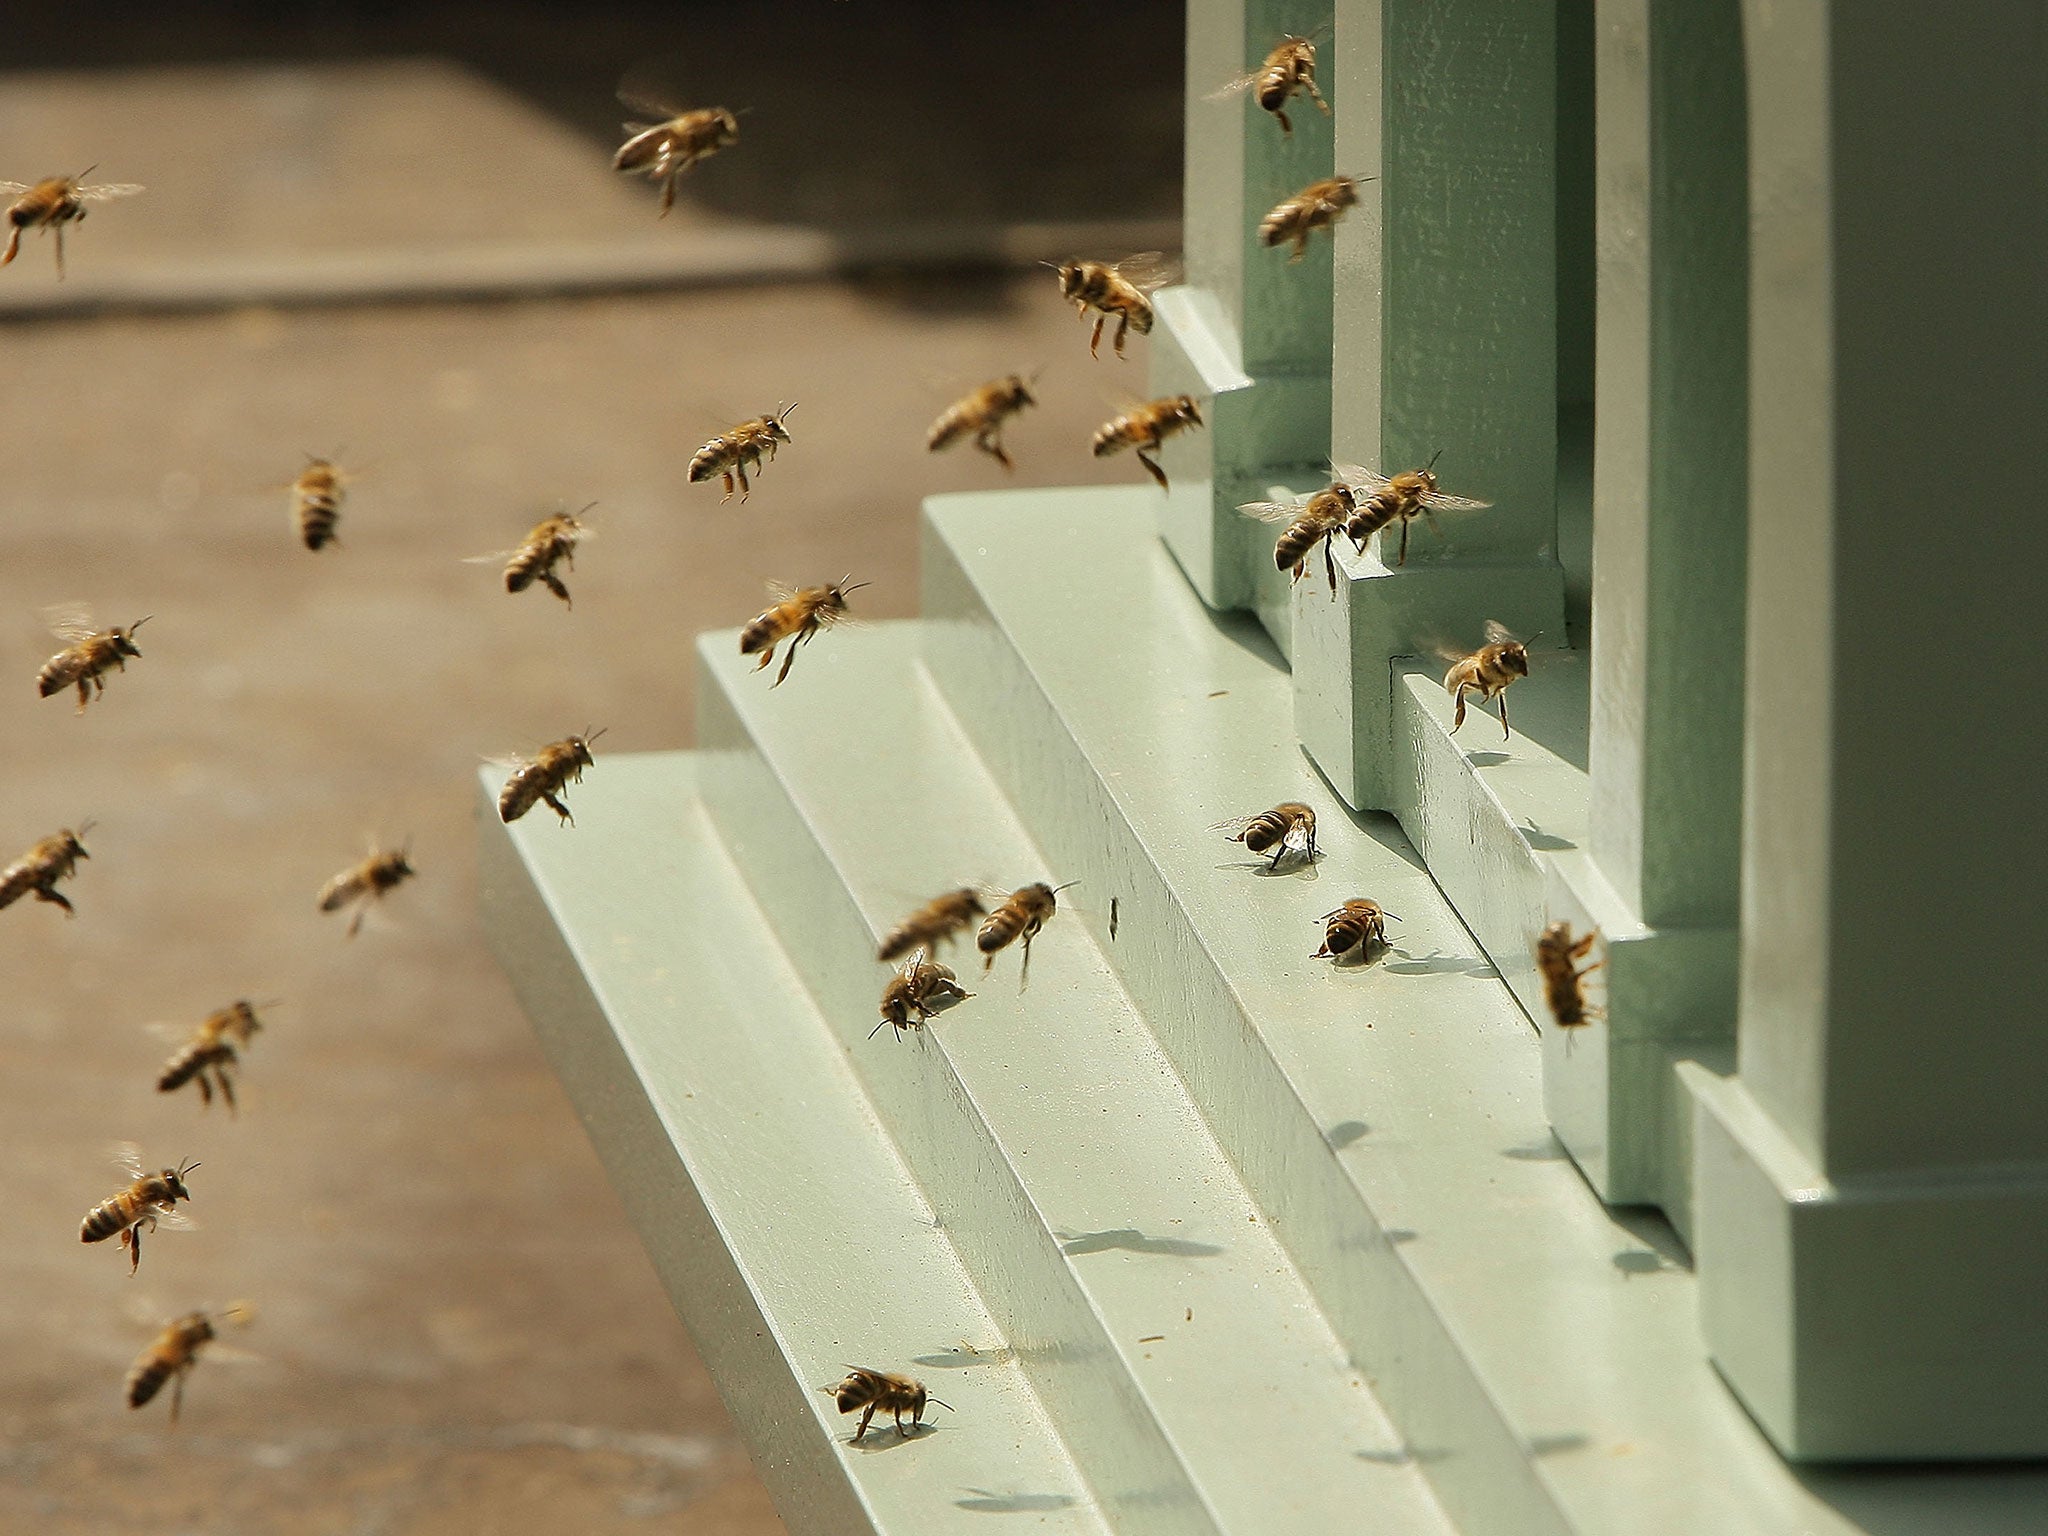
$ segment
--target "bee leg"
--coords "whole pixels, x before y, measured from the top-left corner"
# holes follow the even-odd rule
[[[861,1440],[873,1416],[877,1405],[871,1401],[865,1408],[853,1439],[856,1444]]]
[[[572,608],[573,604],[568,590],[561,580],[551,572],[541,572],[541,579],[547,589]]]
[[[1138,460],[1163,491],[1169,489],[1167,476],[1157,463],[1149,457],[1144,448],[1139,448],[1134,451]]]
[[[1461,683],[1455,693],[1455,702],[1454,721],[1452,729],[1453,735],[1461,727],[1466,713],[1465,699],[1466,685]]]
[[[237,1113],[237,1106],[234,1094],[232,1078],[224,1065],[217,1065],[214,1070],[214,1075],[228,1109],[231,1115]]]
[[[780,641],[768,647],[757,664],[755,670],[762,670],[773,663],[776,648]]]
[[[1132,321],[1127,313],[1119,317],[1119,324],[1113,339],[1113,348],[1117,356],[1122,359],[1125,355],[1125,341]]]
[[[1292,134],[1291,122],[1284,107],[1274,108],[1274,114],[1282,128],[1284,136],[1291,138]]]
[[[731,499],[735,489],[734,477],[729,470],[722,473],[724,493],[721,499],[721,504]]]
[[[542,791],[542,800],[557,814],[561,824],[574,826],[573,817],[563,801],[554,793]]]
[[[798,640],[793,640],[786,650],[782,665],[774,682],[771,687],[779,686],[788,674],[798,648],[798,644],[808,639],[808,632]]]
[[[1008,471],[1014,472],[1014,464],[1004,449],[998,436],[990,432],[985,432],[977,436],[976,443],[980,449],[994,458]]]
[[[1332,110],[1326,100],[1321,94],[1312,78],[1304,78],[1302,83],[1307,92],[1321,111],[1326,117],[1331,115]]]
[[[734,465],[743,504],[750,494],[750,485],[747,477],[745,460],[743,459]]]
[[[64,276],[64,225],[60,222],[54,225],[56,265],[59,278],[62,280]]]
[[[367,899],[358,898],[347,931],[347,937],[352,938],[358,934],[368,907]]]
[[[172,1373],[172,1392],[170,1412],[170,1423],[175,1425],[178,1419],[182,1400],[182,1389],[187,1367],[181,1366]]]
[[[670,171],[663,179],[663,192],[660,209],[659,217],[665,218],[671,209],[675,199],[678,178],[680,174],[680,169]]]
[[[67,916],[75,916],[75,909],[70,901],[52,886],[37,886],[34,891],[38,900],[58,905],[66,912]]]
[[[1337,575],[1333,550],[1333,542],[1334,534],[1325,534],[1323,541],[1323,551],[1327,580],[1333,601],[1337,593]]]
[[[78,703],[75,713],[82,714],[90,701],[92,694],[90,677],[81,676],[77,682]]]
[[[1097,316],[1091,335],[1090,348],[1091,358],[1099,357],[1098,347],[1107,318],[1106,314]]]
[[[1508,720],[1508,714],[1505,701],[1505,689],[1497,695],[1501,721],[1503,728],[1503,738],[1505,742],[1511,736]]]
[[[203,1109],[211,1106],[212,1091],[207,1072],[203,1070],[196,1075],[194,1080],[201,1091]]]
[[[1307,251],[1310,234],[1309,228],[1303,227],[1293,235],[1293,251],[1289,258],[1289,265],[1297,264],[1303,260]]]
[[[0,253],[0,267],[10,263],[17,256],[22,226],[10,222],[10,230],[4,253]]]
[[[1399,547],[1397,562],[1397,566],[1404,566],[1408,545],[1409,527],[1410,519],[1404,516],[1401,520]]]
[[[138,1223],[123,1230],[122,1240],[129,1249],[131,1257],[131,1278],[135,1275],[139,1267],[139,1256],[141,1232],[141,1225]]]
[[[1276,871],[1287,850],[1284,838],[1276,845],[1272,860],[1269,866],[1269,871]]]

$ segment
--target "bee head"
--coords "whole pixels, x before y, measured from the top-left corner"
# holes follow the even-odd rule
[[[161,1171],[167,1191],[174,1201],[181,1199],[189,1202],[192,1198],[184,1182],[184,1178],[194,1169],[201,1165],[196,1161],[181,1164],[176,1170],[167,1168]]]
[[[593,730],[587,727],[585,732],[572,739],[574,743],[574,761],[583,766],[593,766],[594,762],[590,750],[591,744],[608,731],[608,727]]]
[[[797,402],[792,402],[786,407],[778,406],[777,411],[769,415],[766,420],[770,436],[776,440],[786,443],[792,441],[784,424],[788,415],[792,414],[797,407]]]
[[[95,820],[87,819],[75,830],[65,829],[64,835],[66,840],[65,849],[68,856],[74,859],[90,858],[82,841],[83,836],[91,831],[96,824]]]
[[[844,610],[846,606],[846,595],[852,591],[860,589],[872,583],[865,582],[849,584],[849,577],[842,577],[841,582],[834,584],[828,589],[827,603],[835,609]]]
[[[1047,262],[1040,263],[1056,272],[1064,296],[1071,299],[1077,297],[1082,284],[1082,274],[1083,264],[1078,261],[1070,261],[1063,264]]]
[[[720,148],[726,147],[736,142],[739,134],[739,127],[735,112],[720,108],[717,114],[718,131],[717,142]]]
[[[1030,383],[1035,381],[1036,374],[1030,382],[1021,376],[1012,374],[1004,381],[1008,400],[1015,407],[1034,406],[1038,403],[1030,390]]]
[[[147,615],[124,628],[117,627],[112,631],[118,654],[126,656],[140,657],[141,653],[134,643],[133,634],[154,615]]]
[[[1181,394],[1176,401],[1176,414],[1185,420],[1197,425],[1203,425],[1202,419],[1197,403],[1193,397]]]
[[[1513,642],[1502,650],[1500,659],[1506,668],[1518,676],[1527,676],[1529,667],[1527,647],[1523,642]]]

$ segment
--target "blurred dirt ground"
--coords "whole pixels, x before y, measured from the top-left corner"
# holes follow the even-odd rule
[[[57,827],[97,820],[70,891],[79,916],[26,900],[0,914],[0,1162],[7,1169],[0,1271],[0,1530],[65,1533],[747,1533],[780,1529],[729,1421],[483,942],[475,912],[473,778],[479,759],[604,724],[593,786],[610,754],[689,743],[694,634],[742,623],[763,605],[762,580],[869,579],[864,617],[915,612],[916,505],[927,492],[1005,484],[1000,468],[966,450],[927,456],[922,434],[951,394],[992,374],[1046,365],[1041,406],[1012,425],[1018,484],[1139,479],[1128,459],[1091,460],[1085,444],[1115,389],[1143,390],[1145,360],[1089,362],[1083,328],[1044,274],[894,274],[857,281],[636,296],[0,324],[0,670],[5,742],[0,861]],[[125,1138],[156,1162],[197,1157],[193,1233],[158,1233],[134,1281],[114,1245],[82,1247],[75,1224],[119,1183],[104,1148]],[[261,1310],[237,1343],[254,1361],[201,1360],[178,1428],[121,1404],[124,1371],[164,1316],[246,1298]],[[243,1060],[239,1117],[152,1088],[167,1047],[143,1030],[152,1019],[186,1025],[234,998],[279,999]],[[52,649],[36,611],[71,598],[113,623],[152,614],[136,660],[81,717],[31,684]],[[593,501],[596,534],[569,575],[573,612],[539,589],[508,597],[494,567],[462,560],[512,544],[546,510]],[[744,505],[684,480],[688,454],[720,426],[793,398],[793,439]],[[411,840],[419,873],[352,942],[313,895],[374,837]],[[356,472],[335,548],[313,555],[297,545],[282,487],[309,452],[338,452]],[[55,281],[32,238],[5,282]],[[71,261],[87,267],[110,209],[76,232]]]

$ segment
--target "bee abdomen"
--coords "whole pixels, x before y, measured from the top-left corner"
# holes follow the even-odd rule
[[[499,807],[502,821],[510,823],[526,813],[538,800],[540,793],[539,777],[531,765],[517,771],[504,787],[499,798]]]
[[[130,1226],[122,1200],[115,1198],[101,1203],[89,1212],[81,1225],[81,1241],[85,1243],[100,1242]]]
[[[1253,853],[1262,853],[1284,838],[1288,830],[1286,821],[1275,812],[1268,812],[1255,819],[1246,826],[1241,839],[1245,847]]]
[[[159,1091],[170,1092],[184,1085],[216,1059],[232,1059],[232,1050],[223,1044],[195,1043],[175,1054],[162,1070],[157,1085]]]
[[[781,637],[782,631],[779,625],[765,614],[751,621],[742,629],[740,637],[740,651],[742,655],[752,654],[777,642]]]
[[[130,1372],[126,1386],[128,1406],[139,1409],[151,1400],[174,1373],[176,1367],[168,1360],[157,1354],[151,1354],[136,1364]]]

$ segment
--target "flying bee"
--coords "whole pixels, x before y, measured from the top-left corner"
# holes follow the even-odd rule
[[[359,930],[369,906],[416,872],[409,863],[409,845],[397,851],[383,851],[374,846],[364,859],[330,879],[319,894],[320,911],[335,911],[346,905],[353,908],[346,935],[353,938]]]
[[[1266,868],[1279,869],[1281,860],[1292,854],[1313,864],[1316,857],[1316,814],[1313,807],[1304,805],[1298,800],[1284,800],[1270,810],[1217,823],[1208,830],[1226,834],[1232,843],[1243,843],[1247,852],[1263,854],[1268,848],[1273,849],[1273,862]]]
[[[776,412],[739,423],[726,432],[709,440],[692,458],[687,475],[691,484],[707,480],[714,474],[722,476],[724,490],[721,503],[731,498],[736,482],[743,503],[751,492],[747,472],[749,466],[758,466],[764,456],[772,463],[778,446],[792,441],[785,427],[786,417],[797,408],[794,402]]]
[[[847,584],[845,576],[838,584],[791,589],[770,581],[768,591],[778,600],[746,625],[740,632],[740,653],[746,655],[762,652],[757,671],[773,663],[775,647],[785,639],[791,640],[772,688],[787,677],[798,646],[807,643],[817,631],[847,618],[846,595],[870,583]]]
[[[1528,675],[1528,647],[1496,620],[1488,620],[1485,625],[1486,645],[1468,654],[1445,649],[1439,653],[1453,663],[1444,678],[1444,687],[1455,699],[1453,734],[1465,719],[1465,695],[1469,690],[1482,702],[1498,698],[1504,741],[1510,734],[1504,692],[1515,680]]]
[[[919,947],[892,977],[882,993],[880,1004],[881,1020],[870,1033],[869,1039],[885,1025],[893,1025],[899,1039],[905,1030],[923,1027],[933,1014],[973,996],[958,985],[956,974],[949,967],[926,958],[926,951]]]
[[[994,458],[1008,471],[1014,471],[1014,464],[1002,446],[1001,435],[1006,419],[1037,403],[1025,378],[1014,374],[987,382],[949,406],[932,425],[928,433],[928,451],[939,451],[971,433],[976,447]]]
[[[71,875],[77,861],[89,857],[81,837],[95,825],[88,819],[76,831],[66,828],[40,840],[17,860],[0,872],[0,909],[10,905],[24,895],[33,892],[38,900],[58,905],[69,916],[75,916],[73,904],[55,888],[56,882]]]
[[[200,1164],[194,1162],[145,1174],[136,1145],[123,1142],[114,1149],[115,1162],[131,1175],[131,1184],[91,1209],[82,1221],[81,1242],[96,1243],[119,1233],[121,1244],[131,1255],[131,1277],[139,1266],[140,1239],[145,1228],[154,1232],[159,1222],[171,1227],[189,1225],[175,1209],[178,1201],[192,1198],[183,1180]]]
[[[104,672],[110,669],[125,671],[125,659],[142,656],[132,637],[150,615],[125,627],[117,626],[102,630],[94,628],[88,611],[82,605],[70,604],[44,610],[51,633],[68,644],[43,665],[37,676],[38,693],[45,698],[75,684],[78,696],[77,712],[82,714],[92,698],[104,691]]]
[[[1134,407],[1103,424],[1093,435],[1092,450],[1095,457],[1104,457],[1127,448],[1134,449],[1138,459],[1162,490],[1169,489],[1168,479],[1162,468],[1148,454],[1159,450],[1165,439],[1187,428],[1204,425],[1196,401],[1189,395],[1160,398]]]
[[[0,195],[13,198],[5,213],[9,231],[4,253],[0,253],[0,267],[10,263],[16,256],[23,229],[38,227],[54,232],[56,265],[60,281],[64,274],[64,225],[83,220],[87,213],[87,204],[140,193],[144,188],[134,184],[82,185],[94,166],[74,177],[59,176],[46,178],[32,185],[0,180]]]
[[[934,949],[987,913],[981,893],[973,887],[963,887],[936,897],[914,911],[881,940],[877,957],[879,961],[893,961],[915,949]]]
[[[289,486],[292,518],[305,548],[316,552],[330,543],[338,543],[337,526],[349,476],[331,460],[308,454],[306,465]]]
[[[498,801],[502,822],[509,823],[520,818],[539,800],[556,813],[562,824],[573,825],[573,816],[559,797],[568,784],[581,782],[583,768],[594,765],[589,746],[605,731],[585,732],[545,745],[532,760],[520,762],[503,788]]]
[[[1070,882],[1056,887],[1041,882],[1015,890],[991,911],[977,932],[976,945],[985,956],[984,973],[992,969],[996,953],[1021,938],[1023,945],[1023,973],[1027,978],[1031,943],[1043,925],[1057,912],[1056,894],[1078,882]]]
[[[1583,983],[1585,977],[1605,964],[1604,959],[1579,968],[1576,962],[1587,955],[1599,937],[1594,929],[1575,939],[1570,923],[1559,919],[1548,924],[1538,938],[1535,952],[1536,964],[1543,983],[1545,997],[1556,1024],[1566,1030],[1582,1026],[1601,1016],[1601,1010],[1588,1004]]]
[[[911,1431],[921,1427],[921,1416],[928,1402],[951,1409],[951,1405],[929,1396],[923,1384],[908,1377],[857,1366],[848,1366],[849,1375],[839,1383],[819,1389],[827,1395],[835,1397],[839,1411],[843,1414],[864,1410],[853,1439],[856,1443],[862,1438],[871,1419],[878,1410],[891,1412],[899,1435],[907,1439]],[[903,1417],[910,1414],[911,1430],[904,1429]]]
[[[1355,898],[1317,920],[1325,924],[1325,934],[1322,946],[1310,958],[1331,957],[1341,964],[1354,955],[1360,961],[1369,961],[1375,945],[1383,948],[1388,945],[1383,922],[1394,915],[1383,910],[1377,902],[1364,898]]]
[[[1405,564],[1410,523],[1418,516],[1426,518],[1433,531],[1440,533],[1434,514],[1439,511],[1477,510],[1492,506],[1491,502],[1442,494],[1433,470],[1441,450],[1422,469],[1405,471],[1389,478],[1358,465],[1334,464],[1333,471],[1350,486],[1357,507],[1344,529],[1361,554],[1369,537],[1398,518],[1401,531],[1397,566]]]
[[[1276,569],[1291,570],[1293,581],[1299,581],[1306,572],[1308,560],[1319,542],[1322,547],[1326,578],[1333,599],[1339,587],[1331,541],[1344,530],[1357,505],[1350,486],[1341,479],[1324,489],[1288,502],[1259,501],[1240,504],[1239,511],[1268,524],[1286,523],[1273,550]]]
[[[1294,249],[1288,264],[1298,263],[1305,257],[1310,236],[1314,230],[1333,226],[1357,201],[1360,178],[1334,176],[1313,182],[1271,209],[1260,222],[1259,235],[1262,245],[1271,248],[1290,241]]]
[[[1174,277],[1176,268],[1157,251],[1138,253],[1114,264],[1097,261],[1074,260],[1058,265],[1043,263],[1056,271],[1063,296],[1075,304],[1078,316],[1085,319],[1090,308],[1098,311],[1090,341],[1091,358],[1097,357],[1100,339],[1107,320],[1113,316],[1119,321],[1112,343],[1117,357],[1124,357],[1126,335],[1133,330],[1146,335],[1152,328],[1155,315],[1148,295]]]
[[[1318,90],[1314,78],[1317,50],[1313,39],[1320,31],[1306,36],[1286,35],[1259,67],[1235,79],[1204,98],[1212,101],[1225,99],[1253,89],[1259,106],[1276,117],[1285,135],[1291,137],[1292,126],[1284,106],[1297,91],[1305,91],[1325,116],[1331,115],[1331,109]]]
[[[597,504],[591,502],[573,514],[565,511],[548,516],[533,527],[519,546],[467,558],[464,563],[489,564],[504,561],[504,584],[508,593],[520,593],[537,581],[573,609],[570,592],[555,571],[557,563],[574,569],[574,552],[578,542],[591,536],[591,531],[580,517]]]
[[[197,1082],[204,1106],[209,1107],[217,1086],[231,1114],[236,1110],[233,1080],[228,1069],[238,1064],[237,1045],[245,1046],[261,1026],[253,1005],[243,999],[208,1015],[163,1066],[157,1084],[159,1092],[172,1092],[190,1082]]]
[[[613,163],[616,172],[643,174],[663,187],[660,216],[665,217],[672,207],[679,178],[699,161],[736,142],[740,130],[734,113],[722,107],[703,108],[677,112],[673,107],[620,92],[620,98],[628,107],[659,119],[652,123],[628,121],[621,126],[628,137],[616,152]]]
[[[223,1318],[246,1324],[253,1310],[240,1303],[220,1313],[190,1312],[166,1324],[151,1345],[138,1356],[128,1372],[125,1390],[129,1408],[138,1410],[152,1400],[168,1380],[172,1386],[170,1422],[176,1424],[180,1412],[184,1379],[194,1367],[200,1348],[218,1338],[216,1323]]]

